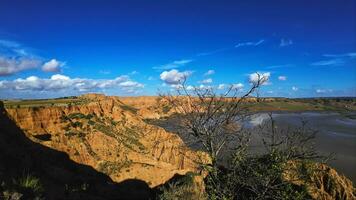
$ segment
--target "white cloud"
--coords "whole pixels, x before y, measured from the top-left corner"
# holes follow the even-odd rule
[[[215,71],[213,70],[209,70],[203,75],[206,76],[207,76],[215,74]]]
[[[173,70],[167,71],[162,72],[160,75],[160,79],[166,83],[166,84],[173,85],[181,84],[186,79],[193,73],[190,71],[179,72],[178,70],[174,69]]]
[[[224,84],[219,84],[218,87],[219,90],[221,90],[225,89],[226,85]]]
[[[201,86],[200,84],[198,88],[202,90],[205,90],[212,89],[212,86],[208,86],[208,85],[201,84]]]
[[[249,74],[249,82],[253,84],[257,84],[259,82],[260,85],[268,85],[270,84],[269,81],[271,75],[270,72],[266,72],[264,73],[255,73]]]
[[[133,87],[136,88],[142,88],[144,87],[143,84],[141,84],[137,82],[129,80],[122,82],[117,85],[127,88]]]
[[[144,85],[140,83],[130,80],[128,76],[120,76],[114,79],[97,79],[75,78],[71,78],[67,76],[59,74],[55,74],[49,78],[41,78],[34,76],[27,77],[26,79],[19,78],[12,81],[8,81],[6,80],[0,81],[0,88],[11,91],[37,91],[50,92],[63,90],[67,92],[75,91],[79,92],[86,91],[99,91],[103,89],[117,88],[127,92],[134,91],[144,87]]]
[[[287,77],[285,76],[278,76],[278,80],[282,81],[286,81],[287,79]]]
[[[23,71],[36,68],[42,67],[42,70],[46,72],[59,72],[61,67],[66,64],[55,59],[53,59],[43,64],[44,59],[30,52],[30,50],[19,43],[12,41],[4,40],[0,40],[0,76],[6,76],[14,74]]]
[[[204,84],[209,84],[213,82],[214,81],[210,78],[206,79],[203,80],[199,82],[201,83]]]
[[[61,67],[65,65],[65,63],[63,62],[61,62],[55,59],[51,59],[51,60],[43,64],[42,69],[43,71],[48,72],[59,72]]]
[[[0,76],[8,76],[23,71],[36,68],[40,66],[42,62],[40,58],[34,55],[30,55],[28,49],[24,47],[19,43],[13,41],[5,40],[0,40]]]
[[[293,41],[290,39],[286,39],[282,38],[280,42],[280,47],[283,47],[288,46],[293,44]]]
[[[236,83],[238,84],[233,84],[232,87],[232,89],[237,90],[242,90],[244,86],[242,83]]]
[[[167,64],[159,66],[153,67],[153,69],[167,70],[171,69],[178,68],[187,64],[193,61],[193,60],[188,59],[184,59],[182,60],[177,60]]]
[[[262,39],[256,42],[246,42],[238,43],[236,46],[235,44],[235,48],[237,48],[245,46],[257,46],[263,43],[264,41],[264,39]]]
[[[331,89],[316,89],[317,90],[314,92],[318,93],[326,93],[334,91]]]
[[[6,76],[14,74],[18,72],[26,70],[31,69],[37,68],[41,63],[42,62],[38,59],[32,58],[22,58],[8,57],[4,57],[0,56],[0,76]]]
[[[190,85],[186,87],[187,90],[191,91],[195,89],[193,86]]]
[[[51,76],[51,80],[69,80],[71,79],[67,76],[59,74],[56,74]]]
[[[292,89],[294,91],[298,91],[300,89],[297,87],[293,86]]]

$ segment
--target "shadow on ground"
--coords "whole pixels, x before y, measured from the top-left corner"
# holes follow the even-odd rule
[[[34,142],[27,138],[23,132],[8,116],[2,102],[0,100],[0,199],[6,183],[12,183],[20,177],[29,174],[39,178],[44,190],[43,195],[44,199],[133,199],[150,199],[154,198],[154,193],[144,181],[131,179],[120,183],[115,183],[106,175],[97,171],[90,166],[79,164],[69,159],[69,156],[65,153],[55,150]]]

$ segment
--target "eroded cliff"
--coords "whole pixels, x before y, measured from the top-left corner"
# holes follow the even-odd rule
[[[74,105],[56,106],[8,108],[7,111],[11,119],[23,130],[27,137],[33,141],[54,149],[67,153],[71,159],[78,163],[88,165],[99,171],[107,175],[116,182],[120,182],[130,179],[136,179],[145,181],[151,188],[164,183],[176,174],[184,174],[188,172],[199,172],[198,166],[196,162],[207,160],[207,157],[203,153],[191,151],[187,148],[179,137],[174,134],[170,133],[159,127],[146,124],[134,108],[123,103],[116,97],[111,97],[90,94],[79,97],[80,101]]]

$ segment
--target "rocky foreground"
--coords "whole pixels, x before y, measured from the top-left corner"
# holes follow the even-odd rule
[[[13,178],[25,173],[32,173],[42,180],[46,199],[146,199],[154,197],[154,188],[167,182],[177,175],[184,175],[192,172],[201,180],[203,176],[198,163],[206,163],[210,161],[205,153],[190,150],[177,135],[170,133],[159,127],[145,123],[144,118],[159,118],[170,114],[169,108],[160,108],[157,103],[157,98],[121,98],[90,94],[81,96],[75,104],[31,107],[0,108],[0,178],[5,182],[11,182]],[[316,199],[355,199],[356,190],[348,179],[338,175],[336,171],[326,166],[320,166],[326,173],[313,177],[313,184],[296,182],[297,185],[307,184],[312,197]],[[201,183],[199,191],[205,189]],[[289,174],[286,178],[297,175]],[[6,186],[2,186],[4,191]]]

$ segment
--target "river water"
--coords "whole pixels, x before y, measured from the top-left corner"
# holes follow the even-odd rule
[[[333,154],[334,159],[328,162],[328,164],[336,169],[339,173],[343,174],[350,179],[356,184],[356,119],[350,119],[338,113],[330,112],[300,112],[296,113],[288,112],[276,112],[272,114],[278,128],[287,128],[300,127],[303,120],[307,122],[307,127],[317,131],[314,141],[316,151],[321,155],[325,155]],[[243,122],[243,126],[252,130],[251,141],[250,148],[254,151],[258,152],[265,151],[261,143],[261,136],[260,131],[257,130],[257,127],[270,119],[268,113],[256,113]],[[186,136],[180,133],[186,131],[180,131],[179,121],[175,117],[164,120],[155,120],[150,123],[160,126],[171,132],[177,133],[185,141],[187,145],[194,149],[200,149],[199,145],[190,145],[186,142],[190,140],[184,137]],[[225,155],[228,156],[230,153],[226,151]],[[348,113],[353,115],[356,113]]]
[[[277,126],[288,127],[296,127],[301,126],[302,121],[306,121],[309,128],[317,131],[314,142],[315,142],[316,151],[323,155],[333,154],[334,159],[329,162],[330,165],[335,168],[338,172],[343,174],[355,183],[356,183],[356,119],[350,119],[338,113],[322,112],[313,112],[291,113],[286,112],[284,113],[272,113],[273,118],[276,122]],[[269,120],[269,115],[266,113],[259,113],[252,116],[245,124],[247,127],[252,128],[257,126]]]

